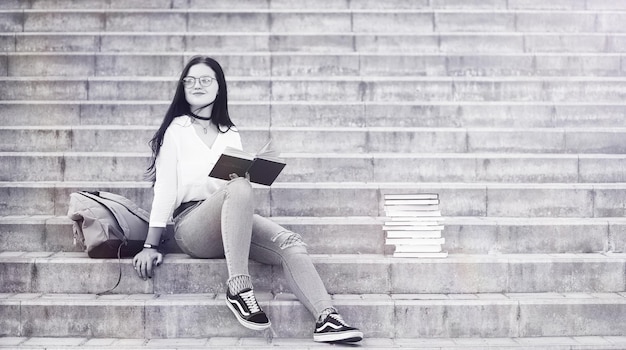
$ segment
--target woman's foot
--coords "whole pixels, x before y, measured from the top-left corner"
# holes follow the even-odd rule
[[[245,327],[254,330],[263,330],[268,328],[271,324],[266,314],[261,309],[257,302],[252,289],[246,289],[235,295],[231,294],[229,289],[227,289],[226,298],[226,302],[229,308],[234,314],[239,322]]]
[[[356,342],[363,340],[363,333],[356,328],[349,326],[337,312],[332,312],[326,316],[323,320],[317,320],[315,330],[313,336],[315,342]]]

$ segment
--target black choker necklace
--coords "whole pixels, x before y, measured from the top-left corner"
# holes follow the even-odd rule
[[[211,119],[210,115],[209,117],[204,117],[197,115],[194,113],[190,111],[190,113],[193,118],[207,121],[211,120]]]
[[[207,117],[202,117],[196,114],[190,110],[190,113],[193,118],[207,121],[210,120],[211,120],[211,116]],[[214,104],[215,102],[215,100],[210,103],[202,107],[197,109],[199,111],[203,110],[205,108]]]

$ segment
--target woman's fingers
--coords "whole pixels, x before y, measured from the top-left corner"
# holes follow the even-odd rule
[[[139,271],[140,273],[140,277],[145,280],[146,280],[147,276],[147,264],[143,261],[140,262],[140,267]]]
[[[145,280],[147,277],[147,265],[145,261],[142,261],[144,260],[140,258],[135,265],[135,269],[139,277]]]
[[[140,267],[140,263],[138,260],[137,263],[134,265],[135,271],[140,278],[141,278]]]
[[[133,263],[134,269],[138,276],[141,277],[140,267],[140,263],[138,259],[136,259]]]
[[[147,276],[148,278],[152,278],[154,269],[155,267],[159,266],[162,261],[162,254],[160,253],[156,253],[156,255],[151,255],[149,260],[147,262]]]
[[[144,275],[148,278],[152,278],[153,265],[153,261],[151,260],[150,260],[146,262],[146,275]]]
[[[232,181],[233,180],[240,177],[239,175],[235,173],[231,173],[230,175],[229,173],[229,177]],[[244,176],[247,180],[250,180],[250,175],[247,171]]]
[[[134,268],[139,277],[145,280],[153,277],[154,268],[162,263],[163,259],[163,255],[160,253],[156,253],[156,255],[148,254],[141,254],[140,252],[141,256],[133,261]]]

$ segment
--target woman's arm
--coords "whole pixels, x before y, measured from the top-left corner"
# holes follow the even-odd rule
[[[164,230],[171,215],[176,201],[178,176],[177,173],[177,146],[176,141],[173,137],[172,130],[168,129],[164,135],[164,139],[155,163],[156,171],[156,179],[154,187],[154,197],[151,210],[150,219],[150,225],[145,243],[147,245],[158,247]],[[133,265],[139,277],[145,280],[153,276],[154,267],[160,265],[163,259],[163,254],[159,252],[156,248],[147,248],[144,244],[144,249],[133,258]]]
[[[175,208],[174,209],[178,194],[178,143],[176,137],[181,135],[175,132],[171,126],[165,133],[162,146],[155,162],[155,173],[156,177],[154,185],[154,195],[150,215],[150,227],[166,227],[169,220]]]

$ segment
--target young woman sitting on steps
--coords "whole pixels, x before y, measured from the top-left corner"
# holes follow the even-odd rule
[[[134,257],[133,264],[138,275],[144,279],[150,278],[164,258],[157,248],[168,220],[173,217],[176,242],[184,252],[195,258],[225,258],[228,272],[226,303],[241,324],[249,329],[262,330],[270,327],[270,321],[257,302],[248,269],[249,258],[262,263],[282,266],[286,278],[292,291],[317,320],[313,334],[315,342],[356,342],[362,339],[362,332],[346,323],[333,306],[330,298],[307,252],[301,236],[286,229],[266,218],[254,214],[253,192],[249,179],[232,174],[230,182],[207,176],[226,146],[242,149],[240,136],[229,116],[227,102],[227,89],[223,71],[218,62],[209,57],[197,56],[189,61],[183,70],[172,102],[158,130],[150,142],[153,153],[152,163],[148,170],[154,184],[154,196],[150,218],[150,226],[143,250]]]

